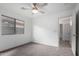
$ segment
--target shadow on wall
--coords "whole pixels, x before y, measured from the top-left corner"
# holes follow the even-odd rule
[[[57,46],[58,48],[59,41],[58,37],[58,33],[50,29],[50,30],[40,26],[34,25],[33,32],[34,32],[33,36],[34,34],[34,41],[40,43],[45,44],[51,46]]]

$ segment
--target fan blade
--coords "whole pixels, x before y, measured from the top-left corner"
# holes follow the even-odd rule
[[[21,3],[21,9],[26,10],[28,10],[32,8],[31,3]]]
[[[44,14],[46,12],[42,11],[39,11],[39,12]]]
[[[22,10],[30,10],[32,8],[25,7],[21,7]]]

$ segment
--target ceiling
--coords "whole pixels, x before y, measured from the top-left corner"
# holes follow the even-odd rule
[[[51,3],[45,8],[46,10],[46,11],[54,13],[64,11],[66,10],[70,10],[74,9],[74,8],[76,4],[74,3]]]
[[[0,9],[1,11],[5,10],[16,13],[28,16],[32,15],[32,10],[31,6],[32,8],[31,4],[33,3],[0,3]],[[51,13],[55,13],[67,10],[71,10],[75,8],[74,7],[77,5],[74,3],[48,3],[48,5],[41,9],[46,12],[44,13],[46,14]],[[29,8],[30,6],[30,9],[24,10],[21,9],[21,7],[25,7]]]

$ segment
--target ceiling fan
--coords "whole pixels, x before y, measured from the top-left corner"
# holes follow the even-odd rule
[[[30,9],[30,11],[31,9],[33,14],[40,13],[44,14],[45,13],[43,9],[43,7],[44,7],[48,4],[46,3],[32,3],[30,8],[30,6],[26,7],[21,7],[21,9],[26,10]]]

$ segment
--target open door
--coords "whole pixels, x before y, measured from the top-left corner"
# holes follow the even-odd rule
[[[76,55],[79,56],[79,11],[76,16]]]

